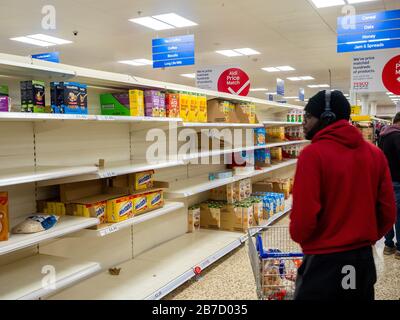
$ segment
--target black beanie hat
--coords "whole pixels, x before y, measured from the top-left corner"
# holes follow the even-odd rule
[[[338,91],[331,91],[331,110],[336,116],[336,120],[349,120],[351,112],[351,107],[349,102],[342,92]],[[324,112],[326,103],[325,99],[326,91],[321,91],[311,98],[309,100],[305,108],[305,112],[309,113],[316,118],[320,118]]]

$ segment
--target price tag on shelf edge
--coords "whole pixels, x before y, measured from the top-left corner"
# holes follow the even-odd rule
[[[100,231],[100,234],[102,237],[118,231],[119,231],[119,227],[117,226],[110,226],[105,229]]]

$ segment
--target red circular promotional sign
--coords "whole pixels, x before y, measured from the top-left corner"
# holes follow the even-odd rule
[[[218,92],[224,92],[242,96],[247,96],[249,92],[250,88],[250,81],[249,77],[243,70],[236,68],[231,68],[224,71],[220,76],[218,80]]]
[[[385,66],[383,70],[382,77],[383,83],[387,90],[397,95],[400,95],[400,55],[398,55],[390,60]]]

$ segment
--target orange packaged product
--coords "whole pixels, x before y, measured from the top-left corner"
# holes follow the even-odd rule
[[[0,192],[0,241],[7,241],[9,238],[9,222],[8,193],[6,192]]]
[[[179,118],[180,114],[179,100],[179,94],[173,93],[167,93],[166,96],[166,113],[167,117],[172,118]]]

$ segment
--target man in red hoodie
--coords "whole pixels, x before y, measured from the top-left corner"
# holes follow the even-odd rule
[[[305,109],[304,129],[306,137],[313,142],[303,150],[298,160],[293,193],[293,208],[290,217],[290,233],[293,240],[301,245],[305,256],[302,264],[298,271],[295,295],[295,300],[374,300],[374,285],[376,281],[376,271],[371,247],[388,232],[394,224],[396,211],[394,195],[388,164],[383,152],[373,145],[365,141],[358,129],[349,123],[351,105],[340,91],[327,92],[322,91],[310,99]]]

